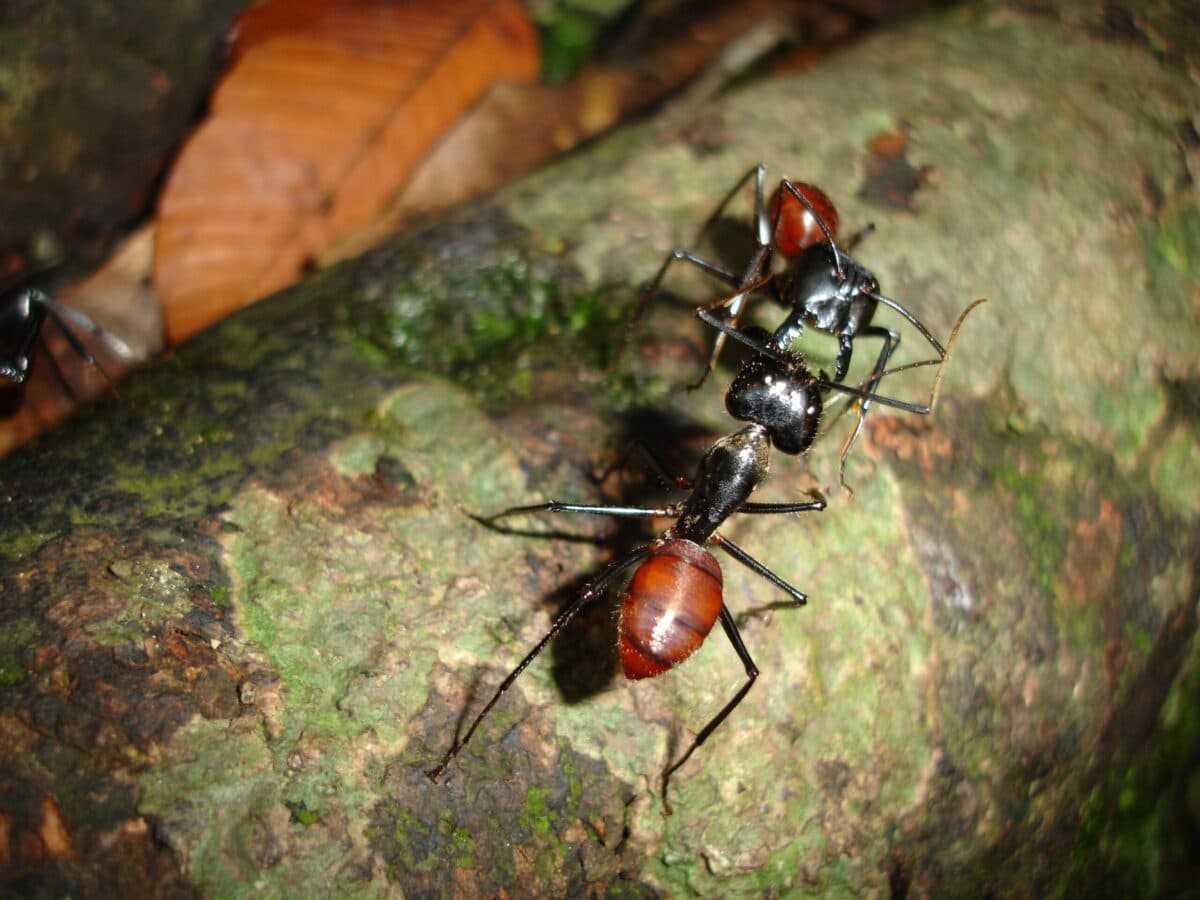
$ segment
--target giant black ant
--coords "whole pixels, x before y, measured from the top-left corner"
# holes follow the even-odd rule
[[[830,390],[904,409],[912,404],[811,375],[801,357],[775,345],[768,331],[753,328],[742,331],[714,317],[724,333],[752,347],[757,353],[743,362],[726,395],[726,408],[734,418],[751,424],[716,441],[703,456],[694,478],[671,479],[690,492],[682,501],[661,507],[594,505],[555,500],[513,507],[479,521],[491,526],[508,516],[544,512],[607,515],[623,518],[673,517],[674,523],[657,538],[609,565],[560,612],[546,634],[503,681],[461,738],[454,741],[439,764],[426,773],[434,783],[467,744],[483,720],[515,680],[584,607],[602,597],[609,583],[631,564],[640,561],[619,601],[618,652],[625,676],[630,679],[654,677],[684,662],[700,645],[718,619],[744,667],[748,680],[698,734],[686,752],[662,773],[662,794],[665,811],[671,812],[667,792],[670,778],[725,720],[747,694],[760,674],[723,599],[721,567],[704,545],[713,544],[787,594],[789,606],[805,605],[808,597],[717,530],[733,513],[778,514],[824,510],[827,501],[816,491],[805,502],[753,503],[748,499],[768,474],[770,447],[792,455],[804,453],[816,438],[823,407],[822,395]],[[958,321],[948,343],[951,348],[968,307]]]
[[[103,329],[81,311],[56,302],[40,289],[26,287],[12,290],[0,298],[0,385],[10,390],[19,391],[31,374],[38,341],[47,318],[57,326],[74,352],[88,364],[96,368],[111,388],[113,380],[68,323],[87,332],[93,338],[102,341],[117,355],[127,358],[133,355],[131,349],[121,340]],[[52,369],[66,392],[74,397],[76,392],[52,353],[47,352]]]
[[[754,216],[756,251],[740,276],[683,248],[673,249],[643,292],[633,318],[638,319],[657,293],[672,262],[686,261],[730,285],[735,292],[701,308],[711,313],[723,308],[726,322],[734,329],[753,291],[766,287],[777,302],[790,309],[787,316],[774,332],[772,345],[787,349],[800,338],[806,325],[838,338],[839,345],[831,381],[840,383],[849,371],[855,339],[860,335],[880,338],[884,342],[865,388],[873,393],[901,339],[898,331],[873,324],[874,315],[880,303],[895,311],[918,330],[937,354],[930,364],[941,364],[947,351],[922,322],[898,302],[880,292],[877,277],[836,244],[837,209],[818,187],[784,178],[768,202],[764,202],[766,166],[760,163],[741,177],[701,227],[697,242],[752,177],[755,181]],[[857,424],[842,445],[840,480],[845,488],[845,461],[863,426],[871,399],[862,399]],[[722,331],[716,338],[705,370],[691,388],[699,387],[715,367],[728,332]],[[793,261],[787,273],[772,273],[774,251]],[[928,413],[930,409],[914,404],[903,408],[913,412]],[[852,250],[866,232],[853,236],[847,245]]]

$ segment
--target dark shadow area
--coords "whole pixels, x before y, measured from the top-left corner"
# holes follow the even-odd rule
[[[597,486],[596,496],[578,500],[615,505],[664,506],[681,499],[685,492],[673,485],[664,485],[643,451],[631,452],[631,448],[644,447],[670,476],[689,476],[714,436],[706,429],[678,414],[643,408],[630,411],[615,420],[609,448],[603,452],[592,474]],[[580,703],[610,687],[621,670],[616,650],[621,591],[637,567],[634,563],[616,578],[604,598],[581,611],[551,645],[552,673],[566,703]],[[609,560],[621,559],[656,536],[654,520],[609,517],[610,536],[604,542],[610,551]],[[568,581],[548,598],[554,609],[561,610],[599,573],[599,566]]]

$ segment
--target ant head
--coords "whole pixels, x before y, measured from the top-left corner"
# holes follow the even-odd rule
[[[797,193],[785,188],[783,182],[772,195],[769,204],[769,218],[775,224],[774,237],[776,249],[788,258],[794,258],[811,246],[836,238],[839,221],[837,210],[827,195],[814,185],[802,182],[788,182]],[[822,229],[816,218],[823,220],[828,233]]]
[[[759,353],[742,364],[726,395],[726,407],[731,416],[739,420],[755,423],[766,429],[774,445],[782,452],[797,455],[806,451],[816,437],[822,411],[822,402],[817,385],[799,358],[788,364]],[[764,330],[759,328],[746,328],[745,334],[768,344],[772,337]]]

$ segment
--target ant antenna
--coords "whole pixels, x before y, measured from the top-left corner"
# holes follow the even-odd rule
[[[932,334],[923,323],[898,302],[882,294],[864,290],[863,293],[886,306],[896,312],[921,333],[941,356],[946,352],[940,343]],[[973,308],[973,304],[968,310]]]
[[[905,371],[938,363],[938,367],[931,391],[928,406],[930,412],[936,407],[945,370],[959,336],[962,325],[969,314],[976,308],[986,302],[988,298],[980,298],[968,305],[959,316],[951,331],[940,360],[924,360],[889,369],[874,375],[859,386],[870,389],[876,383],[886,377]],[[862,430],[865,420],[865,414],[860,405],[858,419],[853,430],[849,432],[843,442],[840,450],[839,483],[852,497],[854,493],[845,480],[845,472],[848,456]]]

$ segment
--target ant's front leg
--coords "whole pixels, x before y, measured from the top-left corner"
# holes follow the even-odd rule
[[[871,393],[876,390],[889,360],[900,344],[901,337],[898,332],[878,326],[870,326],[859,331],[860,336],[882,337],[883,345],[872,372],[872,378],[866,384],[866,390]],[[846,465],[850,451],[857,440],[865,424],[865,418],[870,406],[871,400],[861,401],[855,426],[844,440],[840,451],[839,474],[839,483],[852,497],[854,492],[847,482],[845,476]],[[840,353],[839,356],[839,374],[833,379],[840,382],[846,373],[840,369]],[[852,343],[853,338],[843,335],[842,340]]]

